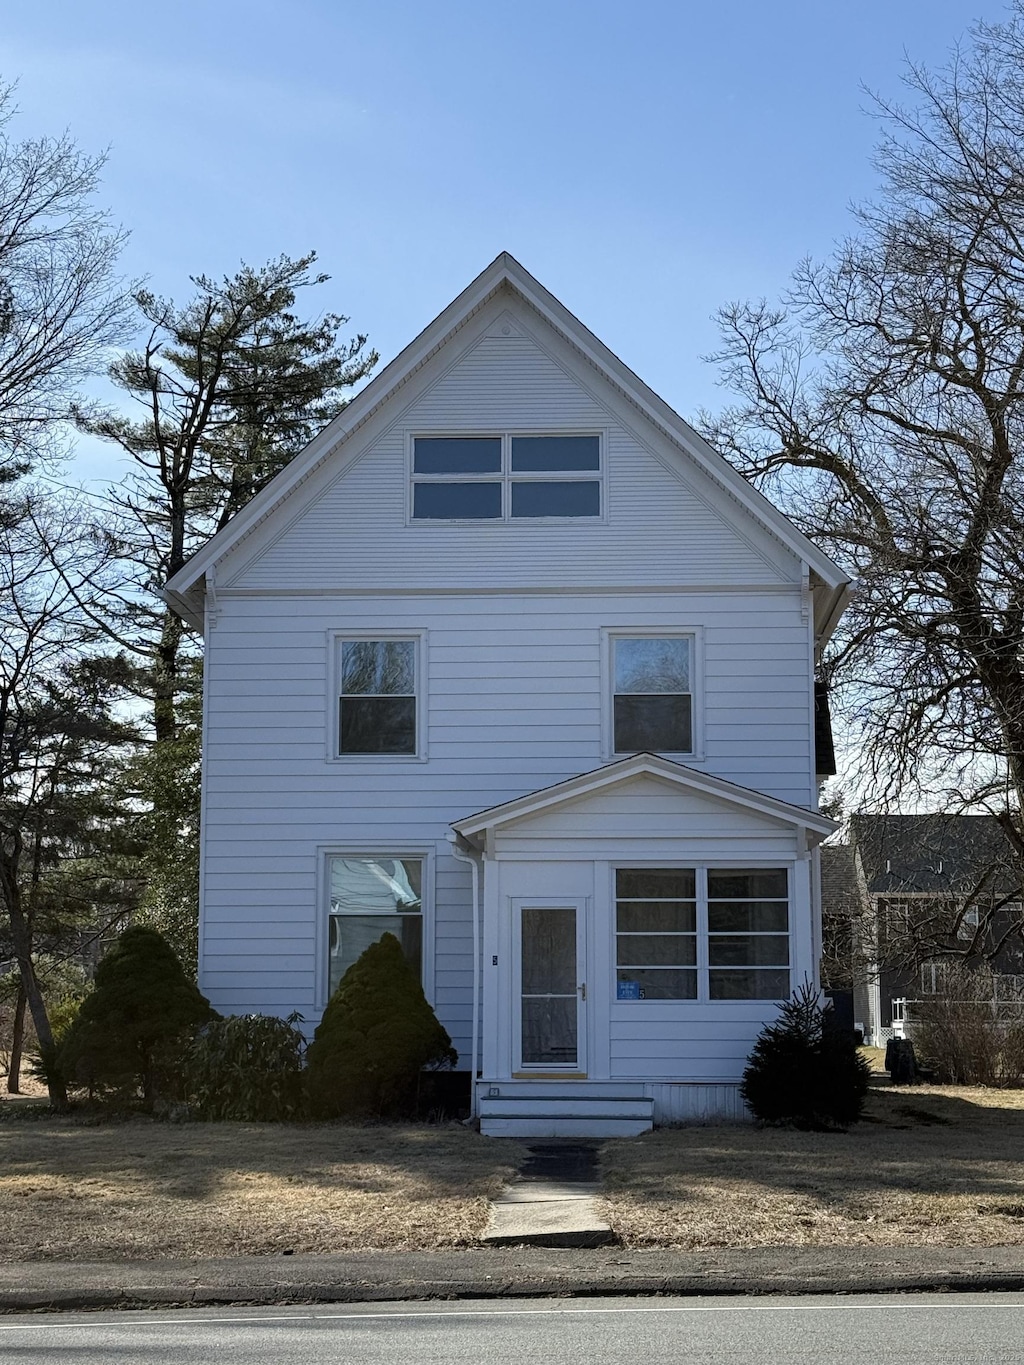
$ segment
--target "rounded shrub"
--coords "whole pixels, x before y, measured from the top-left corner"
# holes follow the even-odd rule
[[[135,1100],[140,1092],[147,1107],[177,1089],[184,1048],[196,1027],[218,1017],[193,982],[188,979],[172,949],[155,929],[135,925],[123,931],[96,968],[93,990],[87,995],[62,1040],[57,1063],[73,1084],[86,1085],[93,1091],[117,1092],[127,1101]]]
[[[370,945],[345,974],[327,1006],[307,1053],[307,1084],[311,1113],[320,1118],[347,1116],[395,1117],[415,1112],[419,1076],[423,1068],[439,1069],[455,1065],[456,1057],[449,1035],[438,1021],[395,936],[386,932],[378,942]]]
[[[302,1074],[305,1041],[302,1032],[295,1026],[302,1016],[293,1013],[288,1019],[252,1014],[217,1019],[205,1025],[189,1044],[184,1058],[185,1095],[194,1116],[204,1120],[283,1121],[302,1117],[304,1105]]]
[[[871,1069],[858,1052],[853,1036],[830,1026],[829,1010],[823,1007],[818,993],[806,983],[781,1008],[779,1017],[760,1032],[743,1075],[740,1094],[755,1117],[763,1122],[813,1130],[845,1129],[861,1117]]]

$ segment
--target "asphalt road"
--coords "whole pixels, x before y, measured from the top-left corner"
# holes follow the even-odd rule
[[[999,1365],[1024,1359],[1024,1295],[940,1295],[862,1297],[477,1301],[224,1311],[217,1310],[83,1315],[37,1315],[0,1318],[0,1360],[5,1365],[70,1365],[229,1365],[233,1362],[316,1365],[520,1365],[534,1361],[549,1365],[614,1365],[635,1361],[648,1365],[737,1365],[768,1365],[803,1361],[836,1365],[875,1365],[879,1362]]]

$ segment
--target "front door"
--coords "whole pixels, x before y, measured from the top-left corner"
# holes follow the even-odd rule
[[[576,1075],[585,1074],[585,1011],[586,987],[583,971],[585,959],[582,940],[582,908],[574,904],[548,905],[520,905],[518,919],[518,1057],[520,1069],[531,1073],[570,1072]]]

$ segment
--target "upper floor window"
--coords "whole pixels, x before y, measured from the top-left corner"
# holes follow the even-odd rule
[[[417,751],[417,639],[340,638],[337,643],[339,654],[339,693],[338,754],[366,754],[415,755]]]
[[[599,435],[548,435],[418,437],[413,440],[412,520],[501,520],[555,518],[598,518],[601,514],[601,443]]]
[[[694,752],[692,676],[693,637],[689,635],[641,636],[616,635],[611,637],[613,696],[612,707],[613,751],[617,754],[630,754],[644,751],[688,754]]]

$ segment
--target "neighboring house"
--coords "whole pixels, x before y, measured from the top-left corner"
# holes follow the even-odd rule
[[[348,965],[385,930],[397,933],[455,1047],[485,1133],[631,1132],[661,1120],[743,1114],[737,1083],[756,1035],[794,985],[817,978],[820,943],[816,845],[837,827],[817,812],[815,654],[835,623],[849,587],[845,576],[511,257],[502,254],[168,585],[167,598],[206,637],[200,971],[202,988],[221,1012],[301,1013],[311,1029]]]
[[[1005,982],[1008,996],[1016,995],[1023,970],[1019,936],[1006,933],[1021,917],[1019,869],[1003,829],[993,816],[927,814],[923,815],[856,815],[849,820],[848,841],[821,849],[824,921],[830,928],[825,941],[835,944],[833,973],[852,977],[855,1017],[867,1040],[878,1044],[902,1030],[908,1005],[947,992],[948,962],[991,959],[998,985]]]

